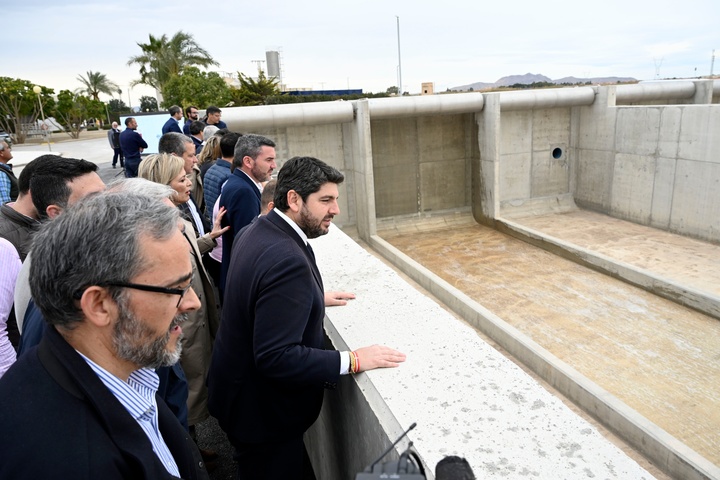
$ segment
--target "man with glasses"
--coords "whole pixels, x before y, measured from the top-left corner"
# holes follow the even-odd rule
[[[183,128],[183,134],[190,136],[189,127],[192,122],[199,120],[199,112],[197,107],[193,106],[190,106],[185,109],[185,117],[186,119]]]
[[[19,191],[17,179],[12,170],[12,166],[7,163],[13,158],[10,144],[6,141],[0,141],[0,205],[17,199]]]
[[[192,270],[186,242],[179,229],[179,212],[154,197],[125,192],[107,192],[87,197],[39,231],[30,277],[33,296],[48,324],[41,343],[17,361],[0,380],[0,420],[3,426],[0,442],[3,460],[0,464],[0,478],[32,479],[39,478],[61,478],[206,479],[208,475],[196,446],[164,402],[156,395],[159,379],[152,369],[176,363],[181,353],[182,324],[186,313],[199,308],[200,302],[190,286]],[[68,248],[88,241],[93,238],[92,248]]]

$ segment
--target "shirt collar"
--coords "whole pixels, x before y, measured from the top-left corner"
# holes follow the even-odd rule
[[[117,377],[81,353],[77,352],[86,362],[103,383],[125,408],[131,416],[137,420],[147,420],[156,414],[156,408],[153,400],[159,386],[159,377],[152,369],[142,368],[132,372],[126,382]]]
[[[303,241],[306,246],[308,243],[308,239],[306,235],[294,221],[282,212],[276,208],[274,208],[274,211],[293,228]]]
[[[263,187],[262,183],[256,181],[251,177],[245,171],[241,169],[239,169],[242,173],[246,175],[257,187],[262,194],[263,188]]]

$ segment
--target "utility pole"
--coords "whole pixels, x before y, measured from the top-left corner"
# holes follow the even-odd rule
[[[397,24],[397,30],[398,52],[398,95],[402,97],[402,76],[401,57],[400,34],[400,29],[399,16],[396,16]]]
[[[713,77],[714,73],[714,65],[715,55],[715,51],[713,48],[711,60],[710,77]]]
[[[654,58],[655,68],[655,79],[659,79],[660,77],[660,69],[662,64],[664,60],[664,57],[663,57],[659,59],[658,58]]]
[[[257,65],[258,72],[258,76],[262,71],[261,63],[265,63],[265,60],[253,60],[250,62],[258,64]]]

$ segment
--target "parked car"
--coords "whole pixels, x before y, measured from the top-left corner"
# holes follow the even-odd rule
[[[9,144],[10,144],[12,140],[10,134],[1,129],[0,130],[0,142],[4,141],[5,142]]]

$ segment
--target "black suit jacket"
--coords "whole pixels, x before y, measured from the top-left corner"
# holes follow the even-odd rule
[[[324,349],[324,300],[322,279],[312,256],[300,237],[275,211],[256,220],[235,242],[227,279],[228,283],[220,328],[215,342],[208,380],[210,413],[216,417],[232,442],[252,443],[285,440],[288,435],[301,434],[316,420],[321,407],[325,388],[334,388],[339,378],[340,352]]]
[[[141,428],[87,364],[54,328],[47,328],[40,345],[19,359],[0,380],[0,478],[27,479],[155,479],[172,478],[154,452],[150,441]],[[162,400],[156,396],[159,416],[159,429],[178,466],[182,479],[207,479],[208,475],[195,444]]]

